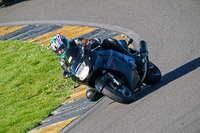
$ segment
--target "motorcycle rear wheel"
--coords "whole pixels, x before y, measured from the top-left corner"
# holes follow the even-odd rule
[[[149,67],[146,77],[144,81],[145,84],[149,85],[153,85],[157,83],[161,80],[161,72],[158,67],[151,62],[149,62]]]
[[[131,103],[132,102],[135,100],[135,95],[133,91],[132,91],[124,85],[123,86],[123,90],[119,88],[117,89],[113,88],[109,85],[106,84],[102,91],[102,95],[103,94],[113,100],[120,103],[127,104]],[[122,92],[124,91],[125,92],[126,90],[126,93],[123,94]]]

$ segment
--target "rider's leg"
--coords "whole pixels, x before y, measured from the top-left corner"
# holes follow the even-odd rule
[[[125,54],[134,58],[136,62],[136,65],[141,66],[143,66],[143,60],[140,56],[132,55],[129,51],[124,48],[122,48],[124,47],[120,45],[116,39],[111,38],[107,38],[103,40],[102,47],[105,49],[111,49],[119,52]]]
[[[112,38],[107,38],[103,40],[102,45],[103,49],[110,49],[123,53],[127,53],[128,51],[121,46],[116,39]]]

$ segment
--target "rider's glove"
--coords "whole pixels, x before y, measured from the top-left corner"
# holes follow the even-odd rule
[[[70,77],[70,72],[68,72],[64,71],[63,74],[63,78],[66,79]]]

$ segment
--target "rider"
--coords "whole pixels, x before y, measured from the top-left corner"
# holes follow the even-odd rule
[[[69,40],[64,36],[58,34],[52,38],[50,42],[50,46],[53,51],[59,56],[59,63],[63,70],[64,70],[63,75],[64,78],[69,78],[70,76],[70,71],[68,65],[65,60],[64,57],[64,56],[68,49],[69,51],[70,46],[77,45],[81,45],[82,43],[83,38],[78,38],[70,40]],[[108,38],[104,39],[102,43],[101,44],[101,40],[97,38],[93,38],[95,39],[89,39],[90,43],[91,41],[90,46],[90,47],[94,47],[98,45],[102,45],[100,46],[104,49],[111,49],[124,53],[128,55],[130,55],[130,51],[129,53],[127,48],[127,50],[121,47],[121,45],[118,45],[117,41],[116,40],[112,38]],[[97,92],[95,89],[88,87],[87,86],[86,96],[89,100],[94,101],[98,100],[101,96],[102,98],[102,94]],[[138,56],[134,59],[136,59],[136,64],[142,65],[141,64],[142,62],[140,58]]]

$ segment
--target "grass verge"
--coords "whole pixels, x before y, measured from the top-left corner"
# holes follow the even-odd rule
[[[29,43],[17,41],[0,41],[0,105],[0,132],[4,133],[8,132],[12,133],[25,132],[35,127],[41,120],[45,118],[49,115],[51,111],[58,107],[70,94],[72,92],[74,83],[71,79],[64,80],[61,76],[62,70],[58,62],[58,57],[47,47],[42,46],[38,44],[33,43]]]

